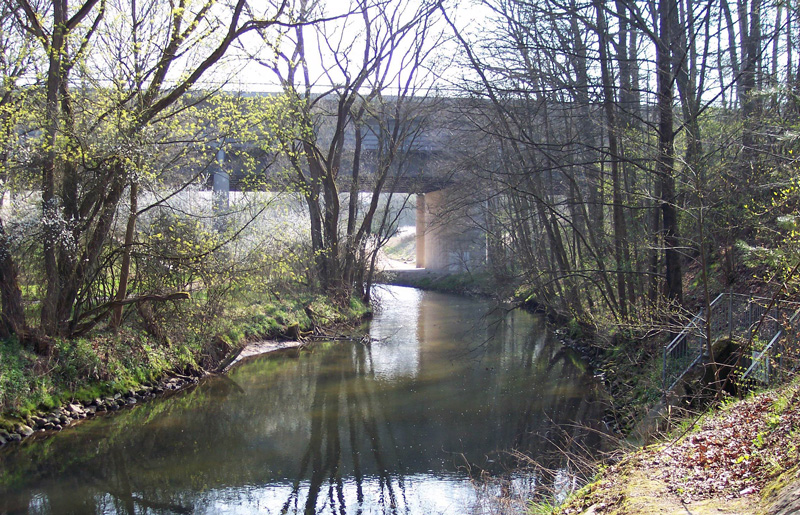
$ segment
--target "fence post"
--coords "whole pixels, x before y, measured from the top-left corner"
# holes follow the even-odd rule
[[[783,370],[782,355],[783,353],[780,347],[780,339],[776,343],[776,355],[775,357],[776,365],[778,368],[777,372],[778,376],[778,381],[781,382],[783,381]],[[777,300],[775,304],[775,316],[774,329],[773,334],[777,334],[781,331],[780,320],[780,300]]]
[[[709,307],[709,311],[706,320],[706,325],[704,329],[704,334],[711,337],[712,341],[715,339],[715,335],[713,333],[714,329],[713,324],[715,313],[715,307],[717,312],[720,310],[717,308],[712,303]]]
[[[728,335],[729,340],[733,340],[733,296],[732,291],[728,291]]]
[[[664,398],[666,402],[667,390],[667,347],[669,346],[664,346],[663,351],[662,375],[662,386]]]
[[[771,364],[772,360],[770,356],[772,349],[770,349],[765,353],[767,357],[763,360],[765,365],[765,375],[768,387],[772,382],[772,368]]]

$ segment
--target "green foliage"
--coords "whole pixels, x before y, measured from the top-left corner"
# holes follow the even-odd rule
[[[52,356],[48,358],[37,356],[24,349],[12,340],[2,342],[0,350],[0,411],[27,414],[39,408],[48,409],[62,404],[70,400],[85,400],[127,389],[162,376],[167,370],[193,365],[196,361],[194,356],[187,354],[183,348],[172,349],[156,344],[143,335],[130,333],[122,333],[112,337],[99,337],[92,339],[59,340],[55,344]]]
[[[583,328],[580,323],[576,318],[571,318],[567,323],[566,329],[569,337],[573,339],[580,339],[584,337]]]
[[[559,504],[553,501],[543,500],[537,501],[530,501],[527,508],[526,513],[529,515],[547,515],[555,513],[558,508]]]
[[[792,279],[795,289],[798,283],[798,278],[789,278],[789,273],[800,260],[800,217],[797,213],[800,208],[800,180],[797,176],[798,170],[795,165],[783,170],[772,170],[775,182],[768,195],[762,195],[753,198],[744,207],[753,228],[753,236],[748,240],[741,239],[736,243],[746,265],[756,273],[760,270],[769,278],[773,278],[777,284],[781,284],[788,279]]]
[[[316,325],[329,325],[360,319],[369,312],[369,307],[355,297],[344,306],[338,306],[325,296],[305,293],[298,295],[286,295],[280,300],[254,301],[248,297],[228,298],[210,324],[201,323],[205,316],[203,302],[191,305],[183,310],[179,323],[170,327],[167,341],[160,341],[145,332],[124,329],[115,334],[100,333],[88,338],[56,341],[51,358],[38,356],[22,347],[16,340],[0,341],[0,412],[26,415],[38,409],[49,409],[72,400],[88,400],[119,392],[125,392],[141,384],[156,380],[170,370],[193,369],[214,355],[213,343],[217,337],[232,351],[254,340],[284,336],[295,323],[301,331],[309,331]],[[224,356],[213,356],[218,360]]]
[[[0,405],[4,411],[9,408],[16,409],[20,408],[19,400],[35,396],[42,386],[34,371],[34,366],[36,362],[36,355],[22,348],[15,339],[0,341]]]
[[[360,318],[366,316],[370,311],[370,307],[366,304],[359,298],[354,296],[355,297],[351,297],[349,304],[350,311],[347,315],[347,318]]]
[[[54,370],[53,380],[71,389],[76,387],[80,383],[87,381],[100,380],[102,368],[102,361],[89,340],[83,339],[57,341],[54,351],[59,364],[58,368]]]

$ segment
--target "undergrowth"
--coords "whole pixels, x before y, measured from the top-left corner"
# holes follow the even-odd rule
[[[140,385],[158,380],[170,371],[185,373],[215,367],[227,356],[251,341],[268,338],[289,337],[293,326],[303,333],[319,326],[329,326],[363,318],[370,309],[359,300],[354,298],[345,306],[336,306],[323,295],[300,294],[264,301],[252,301],[243,295],[236,303],[225,306],[218,315],[212,318],[205,316],[201,301],[180,310],[151,313],[151,323],[162,329],[148,331],[140,321],[132,320],[119,331],[103,330],[84,338],[56,341],[49,356],[39,356],[13,339],[0,341],[0,426],[10,428],[12,419],[26,416],[74,401],[83,401],[127,391]]]
[[[427,290],[459,294],[478,295],[497,296],[499,286],[494,279],[492,275],[487,272],[462,272],[439,275],[435,274],[423,275],[418,278],[405,278],[405,285]]]

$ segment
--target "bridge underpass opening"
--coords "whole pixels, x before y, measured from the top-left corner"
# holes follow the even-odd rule
[[[480,270],[486,266],[487,260],[486,232],[481,228],[485,216],[483,204],[471,202],[457,186],[422,193],[412,194],[405,206],[396,208],[401,210],[396,217],[401,241],[412,227],[415,232],[412,249],[407,241],[401,244],[405,253],[398,256],[398,261],[413,261],[417,268],[437,272],[455,273]],[[230,206],[231,181],[229,174],[220,166],[212,175],[213,209],[215,216],[215,227],[219,232],[225,228],[224,218]],[[393,195],[396,199],[405,198],[406,193],[397,192]],[[342,200],[345,206],[347,194],[342,194]],[[391,240],[387,247],[393,246]],[[388,193],[381,196],[388,198]]]
[[[482,205],[465,201],[463,194],[458,188],[453,187],[416,195],[415,223],[416,229],[416,266],[427,270],[454,273],[480,270],[486,266],[486,235],[481,227],[484,214]]]

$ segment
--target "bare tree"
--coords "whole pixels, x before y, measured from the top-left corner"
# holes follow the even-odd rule
[[[311,26],[301,25],[283,35],[281,46],[273,46],[271,59],[260,57],[260,61],[277,75],[294,110],[295,122],[301,129],[293,139],[284,141],[284,150],[293,172],[295,185],[306,201],[310,219],[312,249],[316,260],[316,272],[323,289],[345,300],[353,290],[366,297],[365,279],[370,275],[377,249],[370,244],[371,232],[389,230],[379,212],[381,194],[395,192],[394,183],[406,173],[406,160],[422,125],[423,113],[419,110],[430,84],[425,68],[428,58],[442,36],[434,30],[435,6],[426,2],[413,6],[403,2],[379,2],[360,0],[349,5],[347,16],[334,22]],[[294,17],[301,21],[309,19],[322,9],[321,3],[301,1],[295,6]],[[346,213],[341,204],[343,190],[349,192]],[[365,206],[360,206],[362,191],[370,192]],[[366,139],[372,142],[367,149]]]

